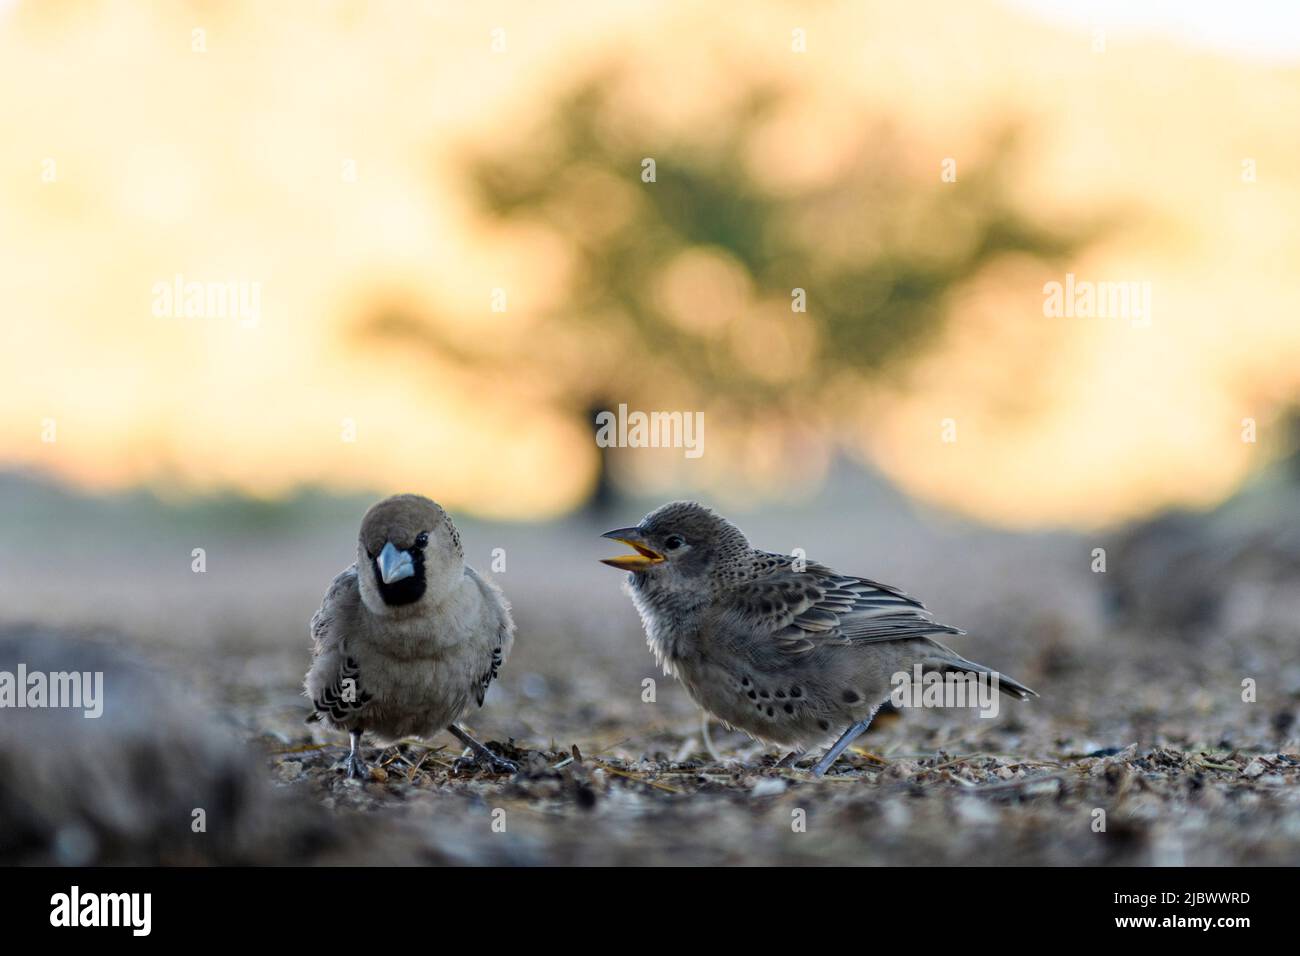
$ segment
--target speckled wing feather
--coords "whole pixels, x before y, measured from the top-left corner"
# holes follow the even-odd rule
[[[793,569],[790,556],[766,554],[762,563],[767,572],[728,591],[726,601],[730,614],[755,633],[768,633],[785,653],[800,654],[828,644],[847,645],[900,640],[942,633],[961,634],[962,630],[936,622],[920,601],[891,586],[834,571],[823,565],[810,562],[800,572]]]
[[[306,680],[306,690],[314,709],[308,720],[326,720],[345,727],[360,714],[373,696],[361,688],[361,677],[356,660],[347,653],[346,642],[347,625],[360,605],[359,587],[356,569],[355,564],[335,577],[319,608],[311,619],[310,630],[314,646],[314,659]]]
[[[508,655],[513,643],[514,626],[508,603],[500,589],[493,583],[480,576],[473,568],[467,567],[465,572],[479,587],[483,595],[485,615],[495,629],[495,640],[489,643],[487,648],[489,655],[484,662],[484,668],[474,687],[474,695],[477,703],[481,708],[491,682],[498,676],[500,668]]]

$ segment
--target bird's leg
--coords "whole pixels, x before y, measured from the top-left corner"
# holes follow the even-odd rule
[[[364,730],[358,728],[350,731],[350,751],[345,763],[347,777],[351,779],[365,779],[368,775],[369,769],[363,761],[361,753],[361,738]]]
[[[711,739],[709,731],[710,717],[708,711],[701,708],[701,732],[704,745],[706,750],[710,756],[716,763],[720,763],[722,759],[715,749]]]
[[[812,769],[811,773],[815,777],[820,778],[850,744],[868,728],[875,715],[875,710],[864,719],[856,722],[847,728],[835,743]]]
[[[491,750],[454,724],[450,724],[447,729],[463,744],[472,751],[472,758],[461,758],[456,761],[455,769],[461,769],[466,763],[481,767],[485,766],[495,773],[514,773],[518,771],[518,766],[513,762],[494,754]]]
[[[786,768],[793,767],[803,755],[803,751],[794,750],[778,760],[774,766],[777,768]]]

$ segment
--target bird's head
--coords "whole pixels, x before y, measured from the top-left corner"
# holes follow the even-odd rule
[[[715,579],[740,566],[752,551],[742,531],[729,521],[700,504],[692,501],[678,501],[664,505],[647,515],[637,526],[612,530],[602,536],[627,544],[635,553],[600,560],[609,566],[632,573],[635,581],[669,586],[701,583]]]
[[[459,535],[450,517],[436,502],[419,495],[403,494],[387,498],[372,506],[363,518],[358,542],[357,565],[362,598],[368,609],[377,614],[388,615],[443,596],[464,573],[463,552]]]

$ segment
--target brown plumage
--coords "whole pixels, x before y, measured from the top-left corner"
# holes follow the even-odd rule
[[[841,735],[814,771],[819,776],[866,726],[894,688],[895,674],[974,674],[1008,695],[1022,700],[1038,694],[1020,683],[966,659],[934,639],[934,635],[961,634],[959,629],[937,622],[920,601],[891,586],[839,572],[815,562],[797,563],[789,556],[754,549],[737,526],[695,502],[673,502],[647,515],[638,526],[609,532],[605,536],[629,544],[636,553],[604,561],[630,573],[627,587],[641,616],[649,644],[665,671],[678,677],[698,703],[721,720],[762,740],[803,748]]]
[[[315,657],[304,683],[315,718],[350,734],[353,748],[346,764],[349,776],[361,776],[365,769],[359,750],[362,733],[368,732],[381,743],[409,736],[431,737],[446,729],[471,749],[475,760],[503,772],[516,769],[454,725],[472,701],[479,706],[512,647],[514,626],[502,592],[465,563],[460,537],[449,515],[431,499],[409,494],[390,497],[374,505],[363,518],[358,539],[357,562],[335,577],[311,623]]]

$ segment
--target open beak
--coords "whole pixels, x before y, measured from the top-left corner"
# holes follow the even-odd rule
[[[614,530],[606,533],[602,537],[621,542],[632,548],[637,553],[604,559],[600,559],[602,563],[621,570],[640,571],[664,561],[664,556],[648,546],[639,530],[633,527]]]
[[[391,542],[386,542],[376,561],[380,577],[383,583],[387,585],[413,576],[415,572],[413,560],[409,552],[397,549]]]

